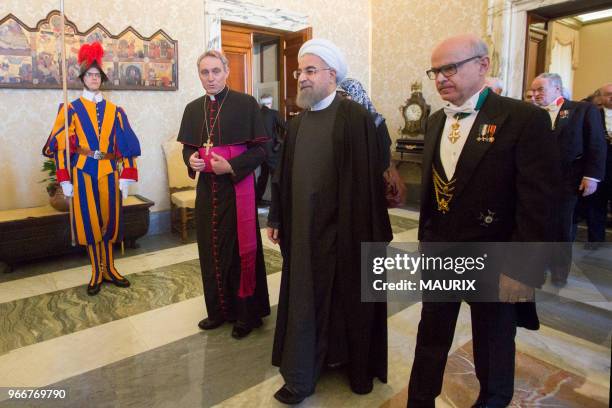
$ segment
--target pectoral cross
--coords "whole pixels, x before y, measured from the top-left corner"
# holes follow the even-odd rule
[[[212,146],[213,148],[213,145],[210,139],[210,137],[204,145],[202,146],[206,148],[206,150],[205,151],[207,156],[209,155],[209,151]]]

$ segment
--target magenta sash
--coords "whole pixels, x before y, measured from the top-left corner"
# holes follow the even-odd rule
[[[256,205],[255,200],[254,177],[253,173],[251,173],[239,182],[234,184],[236,203],[236,223],[239,249],[239,253],[241,260],[241,267],[240,284],[238,295],[242,299],[253,295],[256,285],[256,260],[257,248]],[[214,152],[227,160],[239,156],[247,150],[245,145],[229,145],[227,146],[215,146],[210,149],[210,153]],[[200,157],[204,159],[206,163],[204,172],[209,173],[213,173],[210,161],[212,154],[206,155],[205,148],[199,148]]]

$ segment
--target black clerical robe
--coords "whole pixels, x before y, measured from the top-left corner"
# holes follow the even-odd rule
[[[290,122],[279,165],[273,179],[269,226],[279,229],[283,265],[272,364],[279,366],[286,383],[303,395],[312,393],[323,365],[347,363],[351,389],[357,393],[371,392],[374,376],[386,383],[387,375],[387,320],[385,303],[361,303],[360,246],[362,242],[390,242],[392,236],[385,200],[379,148],[375,126],[369,113],[355,102],[337,98],[324,111],[304,112]]]
[[[254,171],[266,158],[264,145],[267,140],[258,105],[253,97],[226,88],[212,99],[210,96],[203,96],[189,103],[185,109],[177,141],[183,144],[183,156],[191,177],[196,176],[189,166],[189,157],[210,139],[214,147],[229,146],[246,149],[243,153],[228,160],[235,174],[214,175],[207,166],[198,179],[196,201],[196,225],[198,246],[206,306],[209,319],[215,320],[236,321],[249,324],[270,313],[265,267],[258,224],[256,207],[247,203],[253,210],[256,245],[254,290],[244,291],[245,266],[244,255],[241,260],[240,248],[238,215],[242,198],[236,196],[237,185],[245,179],[254,186]]]

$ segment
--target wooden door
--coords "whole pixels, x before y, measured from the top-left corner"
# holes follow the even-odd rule
[[[222,49],[229,62],[230,73],[227,82],[229,87],[236,91],[251,94],[253,93],[252,85],[253,81],[252,76],[252,56],[253,40],[252,31],[244,28],[230,25],[222,24],[221,29],[221,35]]]
[[[533,13],[528,13],[527,24],[526,49],[525,56],[523,94],[524,95],[525,90],[529,89],[535,77],[545,71],[545,62],[547,39],[547,34],[546,27],[548,20]]]
[[[284,102],[284,116],[287,121],[293,116],[297,115],[301,110],[297,105],[295,101],[297,94],[297,80],[293,78],[293,73],[298,67],[298,52],[303,43],[312,38],[312,28],[310,27],[294,33],[286,33],[281,39],[283,72],[282,81],[282,95]]]

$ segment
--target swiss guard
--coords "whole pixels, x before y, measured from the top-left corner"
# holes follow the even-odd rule
[[[57,179],[66,197],[71,197],[72,202],[71,223],[75,239],[79,244],[87,247],[92,267],[92,275],[87,288],[87,293],[92,296],[98,294],[104,281],[120,287],[130,287],[130,282],[118,272],[114,265],[113,243],[121,238],[121,213],[122,199],[127,197],[129,185],[139,180],[135,158],[141,154],[139,142],[129,123],[125,111],[103,97],[99,87],[109,79],[102,69],[103,48],[98,42],[82,45],[77,56],[80,67],[79,78],[84,86],[82,96],[68,104],[68,119],[71,175],[67,169],[66,158],[65,109],[61,103],[53,129],[43,149],[44,155],[55,160]]]

